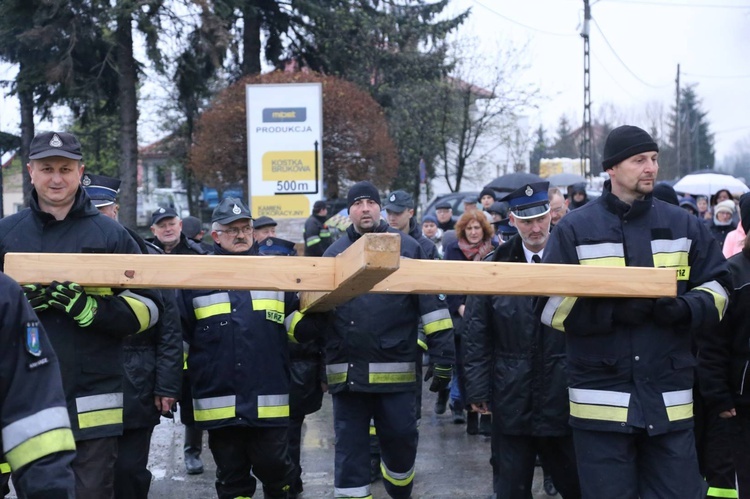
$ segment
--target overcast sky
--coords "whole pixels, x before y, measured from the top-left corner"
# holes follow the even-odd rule
[[[737,142],[750,136],[750,0],[592,0],[592,21],[590,32],[592,114],[595,118],[604,104],[613,104],[631,124],[647,126],[645,108],[661,105],[666,119],[675,100],[675,83],[677,64],[681,65],[681,85],[697,83],[696,90],[715,136],[717,163],[731,152]],[[480,35],[488,57],[492,57],[492,46],[501,43],[527,44],[529,81],[534,81],[547,97],[540,107],[529,114],[533,126],[543,124],[553,136],[559,117],[564,113],[576,124],[581,125],[583,112],[583,41],[579,34],[583,17],[583,0],[453,0],[453,9],[472,7],[472,16],[462,30]]]
[[[595,118],[604,104],[613,104],[630,124],[649,126],[644,117],[646,108],[661,105],[666,119],[674,102],[677,63],[681,64],[682,85],[697,83],[696,90],[715,136],[717,163],[732,151],[738,141],[750,138],[750,0],[592,0],[591,49],[591,78],[592,114]],[[491,60],[499,44],[527,45],[527,79],[537,84],[545,96],[539,109],[529,112],[532,128],[542,123],[553,136],[560,115],[566,114],[574,125],[581,125],[583,110],[583,41],[579,35],[583,14],[583,0],[452,0],[450,8],[457,11],[471,7],[472,15],[460,32],[479,37],[484,56]],[[19,121],[17,101],[0,90],[0,130],[18,134]],[[156,130],[145,130],[157,121],[142,107],[141,139],[154,136]],[[6,65],[0,65],[0,80],[12,78],[15,71]]]

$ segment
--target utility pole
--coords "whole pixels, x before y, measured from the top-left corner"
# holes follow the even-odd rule
[[[677,64],[676,83],[676,109],[675,113],[676,127],[676,154],[677,170],[678,176],[682,177],[685,173],[682,171],[681,160],[681,122],[680,95],[680,64]]]
[[[584,41],[584,102],[583,125],[583,137],[581,145],[581,152],[582,172],[586,175],[591,175],[591,169],[592,152],[591,143],[591,110],[590,87],[590,51],[589,40],[591,13],[589,0],[584,0],[584,19],[581,34]]]

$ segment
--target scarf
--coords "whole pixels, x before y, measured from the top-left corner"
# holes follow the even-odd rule
[[[485,256],[491,252],[494,248],[490,239],[484,240],[474,244],[470,243],[463,239],[459,239],[458,244],[459,248],[468,261],[481,261]]]

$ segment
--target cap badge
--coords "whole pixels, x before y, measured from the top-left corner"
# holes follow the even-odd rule
[[[525,195],[529,197],[533,195],[534,192],[531,186],[529,185],[528,184],[525,191]]]
[[[241,212],[241,210],[239,206],[235,204],[232,210],[232,212],[236,215],[240,214]]]
[[[391,202],[395,202],[396,200],[396,196],[395,194],[391,194],[390,198],[389,196],[389,201]]]
[[[159,208],[158,213],[165,213],[166,210],[163,208]]]
[[[63,146],[63,143],[59,136],[55,133],[49,143],[50,146],[57,148]]]
[[[269,238],[266,242],[265,244],[268,246],[272,246],[273,245],[273,241]]]
[[[82,185],[84,186],[88,186],[91,184],[91,180],[89,176],[88,175],[84,175],[82,181]]]

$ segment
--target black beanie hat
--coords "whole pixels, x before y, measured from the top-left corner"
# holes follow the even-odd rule
[[[373,184],[368,181],[362,181],[353,185],[349,190],[347,196],[347,205],[349,209],[356,201],[362,199],[369,199],[375,202],[380,206],[382,206],[378,190]]]
[[[603,153],[603,159],[602,163],[604,170],[611,168],[630,157],[640,153],[652,151],[659,152],[658,146],[647,132],[640,128],[635,126],[623,125],[611,131],[606,140]]]
[[[663,182],[659,182],[654,186],[652,195],[653,197],[674,205],[679,207],[679,200],[675,191],[673,187],[668,184]]]
[[[741,196],[739,201],[740,213],[740,218],[742,227],[746,234],[750,233],[750,193],[746,193]]]
[[[497,201],[497,194],[492,188],[486,187],[480,192],[478,198],[481,202],[482,197],[486,195],[492,196],[493,200]]]

